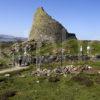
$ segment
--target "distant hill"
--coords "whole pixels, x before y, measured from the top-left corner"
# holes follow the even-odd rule
[[[22,41],[26,41],[27,39],[28,38],[18,37],[7,35],[0,34],[0,42],[13,42]]]

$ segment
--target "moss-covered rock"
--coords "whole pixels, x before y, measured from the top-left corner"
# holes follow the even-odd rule
[[[41,6],[40,8],[38,8],[35,14],[33,23],[30,34],[29,39],[29,40],[33,40],[32,39],[41,41],[46,40],[57,42],[60,42],[65,40],[70,37],[72,38],[76,38],[76,37],[73,33],[71,36],[71,34],[69,35],[68,31],[57,21],[47,14]]]

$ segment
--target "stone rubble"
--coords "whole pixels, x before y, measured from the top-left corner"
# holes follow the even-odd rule
[[[84,71],[85,73],[85,71],[89,71],[93,68],[92,67],[87,65],[85,66],[77,66],[77,67],[73,65],[68,65],[64,67],[58,67],[51,70],[49,69],[44,68],[44,69],[37,68],[37,70],[32,72],[31,75],[40,76],[49,76],[53,74],[55,74],[64,75],[66,78],[66,74],[77,74]]]

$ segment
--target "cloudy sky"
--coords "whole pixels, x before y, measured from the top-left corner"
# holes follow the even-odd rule
[[[100,40],[100,0],[0,0],[0,34],[6,34],[15,36],[28,37],[32,25],[33,17],[33,16],[35,12],[38,7],[43,6],[44,8],[48,13],[50,15],[64,25],[69,32],[76,33],[76,35],[78,38],[79,39]]]

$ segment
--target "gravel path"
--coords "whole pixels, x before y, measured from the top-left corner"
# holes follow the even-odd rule
[[[16,66],[16,67],[5,69],[1,70],[0,73],[1,74],[9,72],[18,71],[18,70],[27,69],[28,67],[29,66],[25,67],[20,67]]]

